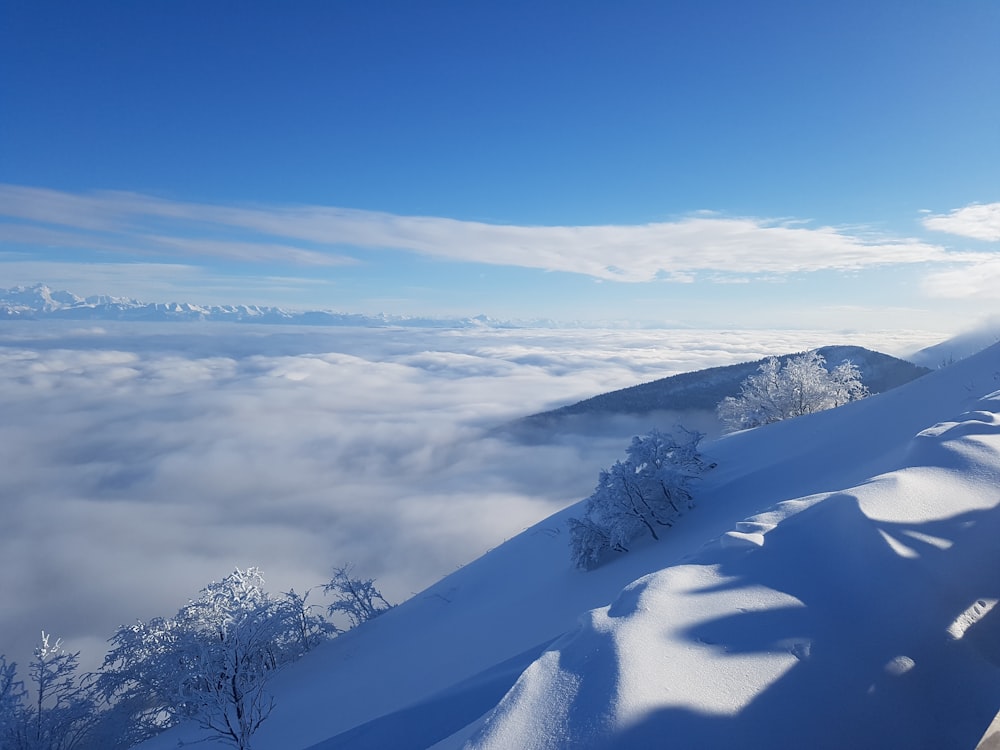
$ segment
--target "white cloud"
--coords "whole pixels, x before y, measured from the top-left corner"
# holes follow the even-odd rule
[[[993,258],[976,264],[933,272],[927,275],[923,282],[923,289],[930,297],[959,300],[1000,300],[1000,258]]]
[[[361,573],[376,576],[391,599],[402,599],[593,488],[598,469],[621,455],[626,438],[615,434],[527,446],[488,437],[489,429],[514,417],[669,374],[831,343],[831,334],[820,332],[594,331],[452,331],[258,328],[227,325],[103,324],[99,327],[23,322],[0,325],[0,456],[4,522],[0,526],[0,651],[23,659],[42,628],[62,636],[70,648],[98,648],[120,623],[172,613],[203,585],[240,565],[260,564],[274,590],[303,589],[323,581],[331,565],[352,561]],[[932,342],[923,337],[866,335],[851,342],[897,351]],[[84,654],[92,666],[104,653]]]
[[[826,270],[852,270],[876,266],[964,260],[938,246],[913,239],[876,237],[831,227],[810,228],[798,221],[722,217],[703,213],[674,221],[622,226],[515,226],[434,217],[402,216],[379,212],[320,206],[226,206],[172,201],[134,193],[98,192],[79,195],[7,184],[0,187],[0,211],[12,220],[73,228],[69,234],[35,226],[36,240],[22,227],[4,230],[23,242],[81,243],[106,249],[245,260],[251,262],[279,260],[298,265],[345,263],[344,248],[395,249],[449,260],[573,272],[601,279],[634,282],[662,279],[690,282],[696,272],[720,272],[728,274],[775,275]]]
[[[923,220],[923,224],[929,229],[974,239],[989,241],[1000,241],[1000,202],[996,203],[982,204],[975,203],[961,208],[955,209],[946,214],[926,216]]]
[[[309,250],[285,244],[258,242],[243,242],[197,238],[148,235],[145,240],[157,246],[191,256],[206,255],[218,258],[250,262],[284,261],[296,265],[327,266],[355,264],[356,260],[349,257]]]

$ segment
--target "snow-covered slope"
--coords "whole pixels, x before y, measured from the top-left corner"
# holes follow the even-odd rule
[[[932,368],[946,366],[957,360],[964,358],[1000,341],[1000,316],[993,316],[986,319],[974,328],[935,344],[924,348],[912,354],[909,358],[914,362]]]
[[[590,612],[574,632],[559,640],[527,670],[470,746],[476,748],[545,747],[652,747],[664,736],[683,737],[689,747],[932,748],[972,747],[996,709],[1000,695],[1000,633],[994,620],[979,622],[1000,597],[997,497],[1000,397],[980,401],[975,411],[919,434],[903,467],[857,487],[789,502],[740,523],[685,564],[670,567],[631,583],[608,608]]]
[[[718,464],[700,483],[697,507],[658,543],[649,542],[590,573],[575,571],[568,562],[565,518],[579,511],[571,507],[517,536],[386,614],[324,646],[279,674],[273,684],[278,706],[255,738],[258,750],[361,748],[579,748],[696,747],[960,748],[973,746],[1000,705],[1000,608],[991,609],[1000,595],[1000,491],[1000,394],[1000,345],[886,393],[830,411],[731,435],[705,445],[705,453]],[[194,730],[173,731],[144,746],[169,749],[199,736]]]

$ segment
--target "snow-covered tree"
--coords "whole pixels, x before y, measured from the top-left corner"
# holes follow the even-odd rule
[[[257,568],[235,571],[221,581],[210,584],[172,618],[159,618],[120,628],[111,640],[113,647],[105,659],[98,683],[106,699],[115,706],[127,705],[132,724],[148,736],[187,718],[207,730],[211,738],[229,743],[242,750],[250,747],[250,739],[275,705],[266,687],[275,669],[295,659],[329,634],[333,627],[312,613],[304,598],[291,592],[275,600],[265,591],[263,577]]]
[[[337,634],[338,630],[334,624],[322,616],[315,614],[315,610],[320,609],[319,605],[308,604],[309,590],[303,595],[299,595],[293,589],[283,593],[277,603],[278,610],[284,626],[282,630],[283,652],[285,661],[298,657]]]
[[[0,747],[7,746],[16,726],[20,720],[26,695],[23,682],[18,679],[16,663],[7,661],[5,655],[0,655]]]
[[[219,582],[214,582],[202,590],[200,597],[180,610],[175,618],[178,625],[175,655],[184,673],[173,685],[172,702],[215,738],[228,742],[241,750],[249,749],[252,736],[273,710],[274,700],[266,688],[270,678],[281,662],[283,622],[274,604],[263,588],[263,579],[257,568],[236,571]]]
[[[183,707],[174,704],[173,699],[177,684],[184,679],[183,665],[178,655],[181,649],[181,628],[173,618],[153,618],[147,622],[137,621],[134,625],[120,626],[110,640],[112,648],[105,657],[97,682],[102,698],[128,715],[124,722],[140,735],[139,741],[152,736],[175,724],[184,715]]]
[[[726,397],[717,407],[718,417],[727,431],[746,429],[832,408],[867,396],[868,392],[862,381],[859,369],[848,361],[828,370],[824,357],[814,350],[788,359],[784,363],[776,357],[770,357],[761,364],[757,372],[744,379],[739,397]]]
[[[582,518],[572,518],[568,519],[570,534],[571,557],[576,567],[587,570],[598,567],[611,549],[609,531],[599,523],[586,517]]]
[[[374,584],[374,579],[352,578],[353,568],[350,564],[334,569],[334,574],[330,581],[324,585],[324,593],[334,594],[335,600],[328,609],[330,615],[341,613],[347,615],[351,627],[355,627],[382,614],[394,606],[388,602]]]
[[[634,437],[626,452],[626,457],[600,473],[598,484],[586,501],[584,518],[569,520],[571,557],[577,567],[591,569],[599,564],[608,550],[626,551],[632,540],[648,532],[654,539],[659,539],[657,528],[672,526],[676,518],[691,507],[690,482],[704,471],[706,467],[698,449],[702,434],[681,429],[679,439],[672,434],[654,430],[643,436]]]
[[[87,750],[128,750],[162,731],[162,726],[156,723],[157,716],[149,711],[146,702],[137,696],[121,697],[113,703],[101,702],[93,727],[88,735]]]
[[[77,674],[79,654],[65,652],[60,639],[55,639],[43,631],[40,642],[28,667],[28,690],[16,679],[16,665],[3,663],[0,673],[0,745],[6,750],[75,750],[86,747],[97,718],[96,704],[92,687]]]

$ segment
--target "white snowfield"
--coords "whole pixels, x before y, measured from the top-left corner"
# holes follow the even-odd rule
[[[606,748],[973,748],[1000,706],[1000,556],[1000,353],[1000,344],[885,394],[813,415],[731,435],[703,446],[707,457],[718,464],[696,487],[698,505],[658,542],[646,541],[591,573],[574,570],[569,563],[565,519],[581,510],[571,507],[522,533],[381,617],[315,651],[283,671],[273,683],[277,707],[255,737],[256,750],[408,750]],[[196,731],[172,731],[143,747],[168,748],[199,738]],[[600,467],[580,467],[596,477]]]

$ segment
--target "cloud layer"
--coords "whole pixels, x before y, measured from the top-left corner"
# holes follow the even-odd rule
[[[4,522],[0,527],[0,651],[23,660],[42,629],[58,633],[94,667],[115,627],[132,619],[171,614],[203,585],[238,566],[261,565],[273,590],[305,589],[325,581],[332,565],[352,561],[360,572],[377,577],[390,599],[403,599],[544,516],[589,493],[599,469],[621,455],[625,438],[615,435],[581,436],[528,447],[490,436],[489,429],[510,419],[604,391],[675,373],[833,342],[829,333],[511,331],[288,330],[254,327],[132,324],[92,327],[24,322],[0,326],[0,411],[0,456]],[[851,340],[897,352],[930,342],[926,335]]]

